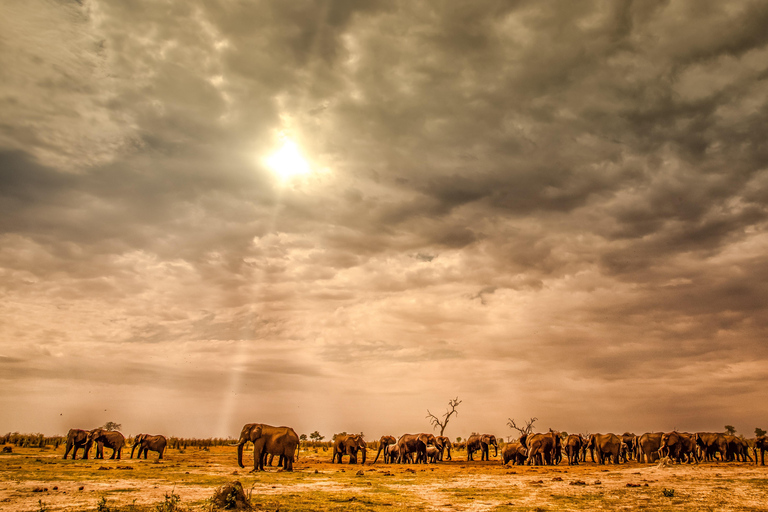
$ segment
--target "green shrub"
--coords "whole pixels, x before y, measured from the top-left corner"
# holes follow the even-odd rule
[[[662,492],[665,497],[674,497],[675,491],[674,489],[670,489],[664,488]]]

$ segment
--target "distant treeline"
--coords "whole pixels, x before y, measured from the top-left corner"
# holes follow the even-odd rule
[[[34,447],[43,448],[47,446],[54,446],[55,449],[60,445],[66,443],[66,436],[51,436],[49,437],[39,433],[33,434],[21,434],[17,432],[12,432],[0,437],[0,444],[5,445],[12,444],[18,447]]]
[[[211,447],[232,445],[238,441],[230,438],[210,438],[206,439],[192,438],[168,437],[167,440],[168,442],[167,447],[171,449],[186,449],[190,447],[201,449],[206,449]],[[129,438],[129,441],[132,445],[132,438]]]

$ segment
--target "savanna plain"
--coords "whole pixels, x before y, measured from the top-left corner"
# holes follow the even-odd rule
[[[124,453],[122,460],[63,460],[64,445],[54,448],[19,448],[0,455],[0,511],[52,511],[143,512],[204,511],[213,510],[211,498],[217,488],[238,479],[255,510],[276,511],[334,510],[407,511],[453,510],[464,511],[625,510],[712,510],[768,510],[768,466],[756,466],[752,463],[648,464],[630,463],[601,465],[589,462],[569,467],[565,460],[558,466],[503,466],[500,459],[466,462],[466,451],[454,451],[453,460],[429,464],[372,464],[372,457],[364,464],[331,464],[331,450],[302,446],[293,472],[280,471],[276,466],[264,472],[249,473],[252,461],[245,457],[245,470],[238,466],[235,446],[215,446],[208,449],[168,449],[163,459],[128,459]]]

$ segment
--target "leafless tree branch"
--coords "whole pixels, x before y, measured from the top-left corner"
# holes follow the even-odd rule
[[[443,436],[445,428],[446,428],[450,417],[454,414],[458,414],[457,408],[461,401],[457,398],[449,400],[449,404],[450,410],[446,412],[443,416],[442,420],[428,410],[427,409],[428,415],[425,417],[430,420],[430,422],[434,429],[440,428],[440,436]]]
[[[522,435],[527,435],[533,433],[533,427],[534,423],[539,419],[535,417],[533,417],[528,420],[523,428],[517,426],[513,418],[508,418],[508,426],[518,431]]]

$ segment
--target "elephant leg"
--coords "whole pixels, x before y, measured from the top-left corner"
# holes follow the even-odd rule
[[[258,471],[261,458],[261,452],[256,443],[254,443],[253,446],[253,459],[254,467],[252,471],[253,472]]]

